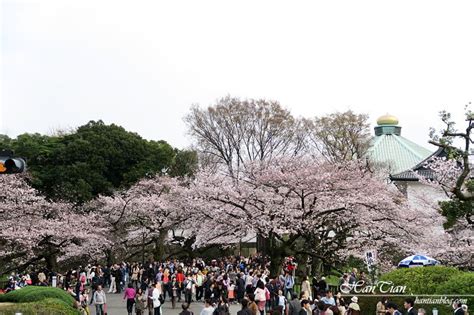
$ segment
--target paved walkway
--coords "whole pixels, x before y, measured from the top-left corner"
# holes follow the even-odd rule
[[[123,298],[123,293],[119,294],[106,293],[107,303],[107,307],[108,315],[127,315],[126,302]],[[172,310],[171,302],[167,299],[162,308],[162,315],[178,315],[181,311],[181,303],[176,303],[176,308]],[[192,302],[190,308],[190,309],[195,315],[199,315],[205,304],[201,302]],[[240,308],[241,307],[235,304],[231,306],[230,311],[231,315],[235,315]],[[91,305],[90,307],[92,315],[96,315],[94,305]],[[145,315],[148,315],[148,310],[145,310]],[[135,312],[132,313],[135,315]]]

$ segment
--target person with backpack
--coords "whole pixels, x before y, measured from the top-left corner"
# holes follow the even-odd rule
[[[290,299],[293,293],[294,282],[294,278],[293,277],[288,270],[287,272],[286,270],[284,279],[285,287],[284,285],[285,294],[285,298],[289,298],[288,297],[289,294]]]
[[[360,315],[361,313],[360,307],[358,304],[358,298],[355,296],[354,295],[351,299],[351,302],[348,307],[347,314],[348,315]]]
[[[189,305],[191,304],[192,300],[192,293],[195,285],[195,281],[192,278],[190,274],[189,273],[185,281],[184,279],[183,285],[185,298],[185,302]]]

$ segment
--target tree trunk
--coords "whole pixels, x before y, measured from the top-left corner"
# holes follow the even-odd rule
[[[107,249],[104,251],[105,253],[107,266],[109,266],[113,265],[114,261],[114,256],[111,249]]]
[[[141,249],[142,253],[141,253],[142,255],[142,263],[144,266],[145,262],[145,245],[146,233],[143,233],[142,240],[142,251]]]
[[[165,250],[165,242],[168,236],[168,229],[161,229],[159,232],[159,236],[155,238],[155,247],[153,255],[155,260],[155,261],[159,261],[164,258]]]
[[[313,276],[319,275],[320,277],[322,274],[322,262],[320,259],[313,257],[312,263],[312,267],[311,268]]]
[[[270,234],[269,239],[268,254],[270,258],[270,273],[272,277],[278,277],[281,271],[283,262],[285,257],[286,249],[286,244],[277,242],[273,235]]]
[[[50,271],[57,271],[57,255],[56,253],[52,253],[46,256],[45,255],[46,268]]]
[[[264,256],[269,255],[269,253],[271,250],[271,239],[270,241],[271,236],[269,237],[265,237],[259,233],[257,235],[257,252],[263,255]]]

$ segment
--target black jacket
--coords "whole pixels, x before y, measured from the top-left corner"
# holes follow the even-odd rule
[[[252,315],[252,314],[251,310],[247,307],[245,308],[244,308],[236,313],[238,314],[236,315]]]
[[[242,278],[238,278],[237,281],[237,291],[242,292],[246,291],[245,290],[245,282]]]
[[[299,315],[299,314],[302,309],[300,300],[296,299],[294,299],[289,302],[289,315]],[[305,314],[304,314],[302,315],[307,315]]]

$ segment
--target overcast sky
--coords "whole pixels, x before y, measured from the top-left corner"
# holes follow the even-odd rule
[[[461,121],[464,104],[474,100],[474,1],[259,1],[109,1],[15,1],[2,0],[1,118],[0,132],[13,136],[26,132],[48,133],[53,130],[74,127],[99,119],[120,125],[149,139],[163,139],[180,148],[190,145],[182,118],[194,102],[206,107],[227,94],[244,98],[267,98],[277,100],[296,116],[313,116],[350,109],[369,114],[373,123],[379,115],[390,113],[399,117],[403,135],[428,148],[428,127],[440,125],[437,114],[440,109],[452,110]]]

